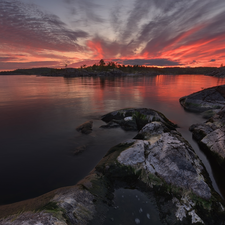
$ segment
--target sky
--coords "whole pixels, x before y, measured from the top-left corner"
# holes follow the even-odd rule
[[[225,62],[225,0],[219,0],[113,0],[0,0],[0,71],[22,68],[47,67],[61,68],[70,67],[79,67],[83,65],[92,65],[103,58],[106,62],[112,61],[122,64],[154,66],[173,66],[196,67],[201,66],[218,67]]]

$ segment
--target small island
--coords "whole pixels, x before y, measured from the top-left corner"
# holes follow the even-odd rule
[[[99,76],[106,76],[110,77],[132,75],[167,75],[190,74],[201,74],[213,76],[217,76],[221,77],[225,76],[225,72],[224,67],[220,68],[214,67],[192,67],[194,68],[188,67],[163,67],[163,68],[151,66],[151,67],[140,65],[124,65],[118,64],[112,61],[107,63],[106,64],[103,58],[96,64],[91,65],[93,66],[88,66],[84,65],[79,68],[67,68],[67,64],[64,68],[57,69],[53,68],[45,68],[19,69],[11,71],[4,71],[0,72],[0,75],[32,75],[68,77],[86,77],[90,76],[94,77]]]

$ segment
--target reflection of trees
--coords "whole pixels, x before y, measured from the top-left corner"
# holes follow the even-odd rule
[[[100,85],[101,89],[104,89],[106,84],[106,83],[104,78],[100,78]]]
[[[64,80],[63,78],[65,84],[69,85],[73,83],[72,82],[73,78],[65,77],[64,76]]]

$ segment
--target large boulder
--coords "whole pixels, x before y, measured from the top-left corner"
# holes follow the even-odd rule
[[[220,85],[222,86],[211,87],[213,88],[208,88],[203,90],[184,97],[180,98],[180,104],[187,110],[195,112],[205,112],[205,117],[209,117],[213,115],[219,111],[225,104],[225,85]]]
[[[104,176],[113,181],[119,180],[134,185],[137,181],[141,182],[147,187],[149,192],[153,192],[157,199],[163,201],[158,203],[160,214],[164,216],[160,219],[167,224],[190,224],[194,223],[205,224],[212,224],[216,219],[218,224],[222,224],[225,217],[222,205],[219,202],[220,197],[213,190],[211,183],[205,170],[204,166],[190,145],[182,137],[176,130],[171,130],[159,121],[155,121],[145,125],[135,138],[126,143],[121,144],[111,149],[96,167],[96,170],[105,175]],[[216,217],[214,214],[216,207],[219,213]]]
[[[6,206],[0,206],[0,225],[23,225],[27,224],[34,225],[42,225],[93,224],[118,224],[125,218],[126,224],[154,223],[155,219],[151,221],[151,216],[158,215],[157,224],[177,225],[190,224],[204,224],[209,225],[214,224],[223,225],[225,220],[225,213],[224,206],[220,197],[213,189],[205,168],[200,160],[186,140],[185,141],[168,120],[161,114],[157,112],[163,120],[156,120],[148,122],[142,127],[134,139],[129,140],[119,144],[110,149],[102,160],[100,161],[92,172],[75,186],[58,189],[38,198],[31,200]],[[149,202],[154,202],[154,210],[148,213],[141,219],[133,216],[136,205],[141,203],[130,204],[127,208],[119,207],[117,194],[121,189],[126,192],[136,190],[143,194],[142,199],[142,204],[146,204]],[[135,111],[128,109],[130,115],[125,114],[122,118],[132,117],[130,113]],[[142,214],[143,209],[139,208],[138,216]],[[155,112],[144,108],[144,112]],[[119,116],[116,112],[112,114]],[[140,200],[137,195],[134,197]],[[32,204],[36,202],[36,207]],[[124,198],[123,194],[120,198]]]

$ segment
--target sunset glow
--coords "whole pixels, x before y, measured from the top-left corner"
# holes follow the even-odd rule
[[[182,1],[164,0],[160,1],[148,0],[134,0],[108,1],[97,0],[93,1],[87,0],[51,0],[47,2],[43,0],[0,0],[0,71],[21,68],[44,67],[51,67],[60,68],[66,64],[70,67],[78,67],[82,65],[92,65],[101,59],[118,62],[122,64],[136,64],[150,66],[167,66],[196,67],[200,66],[217,67],[225,63],[225,28],[224,24],[225,14],[225,2],[221,0],[204,0]]]

